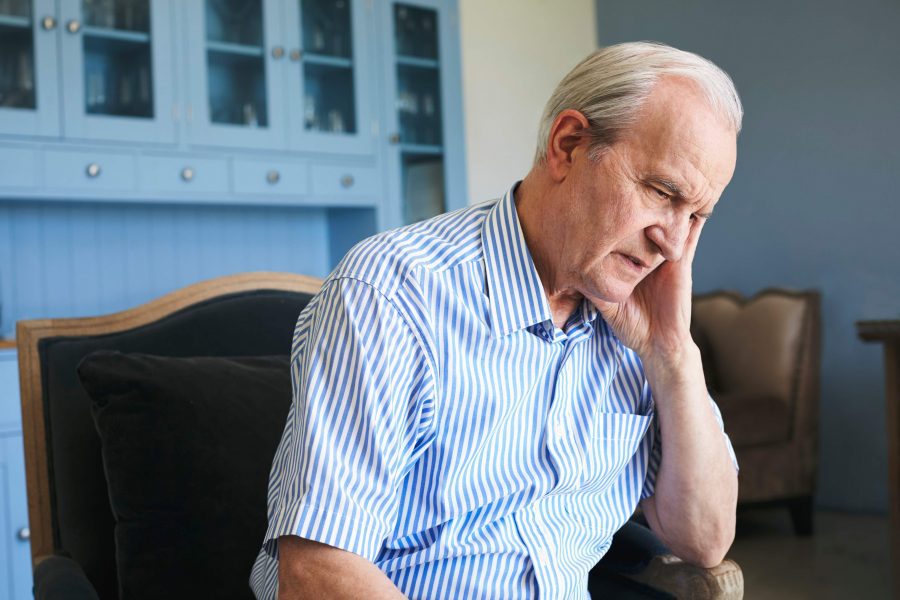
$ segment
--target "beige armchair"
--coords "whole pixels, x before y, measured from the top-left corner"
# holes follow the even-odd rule
[[[746,299],[736,292],[721,291],[695,296],[693,303],[692,334],[701,351],[708,386],[721,411],[739,462],[739,504],[770,502],[786,503],[791,511],[795,532],[804,536],[812,533],[812,505],[816,482],[818,439],[820,354],[820,294],[816,291],[792,291],[781,289],[768,289]]]

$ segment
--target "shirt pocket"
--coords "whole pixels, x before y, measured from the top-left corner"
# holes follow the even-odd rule
[[[599,413],[595,419],[586,456],[586,466],[582,478],[582,491],[603,492],[616,480],[633,457],[639,445],[647,432],[653,417],[626,413]]]

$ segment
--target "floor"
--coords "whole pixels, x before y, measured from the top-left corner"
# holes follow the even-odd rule
[[[745,600],[844,599],[878,600],[890,598],[890,577],[888,553],[888,516],[820,511],[816,513],[815,522],[816,534],[802,539],[793,534],[787,508],[757,508],[739,512],[736,538],[728,557],[739,563],[745,576]]]

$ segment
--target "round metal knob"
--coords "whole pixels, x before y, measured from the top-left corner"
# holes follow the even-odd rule
[[[86,169],[86,173],[90,178],[94,178],[98,177],[101,173],[101,168],[99,164],[95,163],[90,163]]]
[[[266,179],[269,184],[275,184],[279,182],[280,178],[280,173],[276,170],[269,170],[266,176]]]
[[[192,181],[195,175],[194,169],[190,167],[184,167],[181,172],[181,176],[182,180],[188,182]]]
[[[300,49],[292,49],[289,54],[290,60],[295,62],[299,61],[302,56],[302,53]]]
[[[398,133],[394,133],[389,136],[389,142],[392,144],[399,144],[401,139],[399,134]]]
[[[81,28],[81,23],[77,20],[74,19],[67,22],[66,28],[70,34],[74,34],[79,32]]]
[[[56,28],[57,23],[56,19],[52,16],[44,16],[41,21],[42,28],[45,30],[50,31]]]
[[[18,540],[22,541],[26,541],[30,539],[30,529],[27,527],[23,527],[18,530],[16,536]]]
[[[354,178],[351,174],[346,174],[341,177],[340,182],[341,186],[345,188],[349,188],[353,186],[354,182]]]
[[[274,59],[280,59],[284,56],[285,52],[284,48],[280,46],[276,46],[272,49],[271,53]]]

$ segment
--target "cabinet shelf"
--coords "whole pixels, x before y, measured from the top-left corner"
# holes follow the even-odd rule
[[[26,17],[21,17],[5,15],[0,15],[0,26],[10,27],[11,28],[30,29],[31,25],[31,20]]]
[[[206,41],[207,50],[220,53],[252,57],[263,57],[263,50],[260,46],[255,46],[221,42]]]
[[[125,42],[148,44],[150,43],[150,35],[146,33],[94,27],[86,27],[83,28],[84,35],[96,38]]]
[[[429,155],[439,155],[443,153],[443,147],[439,145],[419,144],[405,143],[400,143],[399,147],[401,151],[406,154]]]
[[[308,64],[312,64],[349,69],[353,67],[353,63],[352,59],[331,56],[318,54],[306,53],[304,56],[304,61]]]
[[[434,59],[427,59],[409,56],[399,55],[395,59],[398,65],[422,68],[435,69],[439,69],[440,65],[439,61]]]

